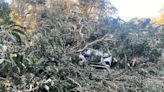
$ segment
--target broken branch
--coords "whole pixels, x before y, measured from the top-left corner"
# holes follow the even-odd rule
[[[86,44],[83,48],[78,50],[77,52],[82,52],[83,51],[88,47],[92,45],[102,41],[105,40],[106,40],[106,38],[110,35],[108,34],[105,35],[99,39],[97,39],[94,41]],[[109,39],[107,40],[111,40],[113,39]]]

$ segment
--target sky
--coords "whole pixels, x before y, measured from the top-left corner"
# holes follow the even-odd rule
[[[4,1],[10,2],[10,0],[6,0]]]
[[[164,0],[110,0],[110,1],[118,10],[118,16],[124,20],[127,21],[135,17],[144,18],[150,18],[159,16],[159,12],[162,7],[163,5],[164,7]]]

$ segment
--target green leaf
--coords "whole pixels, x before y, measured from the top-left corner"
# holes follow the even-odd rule
[[[12,32],[12,35],[16,37],[14,38],[16,38],[17,42],[21,42],[22,41],[19,33],[15,32]]]
[[[12,31],[17,32],[21,34],[26,35],[26,32],[22,30],[17,29],[13,29]]]
[[[22,62],[24,57],[22,56],[24,55],[17,54],[17,57],[13,58],[16,64],[19,68],[21,70],[23,70],[23,67]]]
[[[14,35],[10,34],[9,33],[9,37],[8,35],[9,39],[10,39],[14,42],[17,42],[16,37]]]

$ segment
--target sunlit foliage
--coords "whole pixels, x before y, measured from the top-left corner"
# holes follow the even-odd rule
[[[101,15],[105,16],[110,15],[113,13],[113,14],[118,10],[108,1],[110,0],[57,0],[51,1],[53,0],[47,0],[46,5],[49,8],[56,8],[54,7],[58,8],[56,7],[57,5],[59,9],[59,6],[63,12],[64,11],[66,14],[71,15],[80,15],[94,17],[100,17],[100,15],[103,16]]]
[[[30,33],[35,31],[36,25],[36,19],[35,15],[36,13],[34,12],[35,10],[34,6],[30,4],[25,2],[25,0],[13,0],[11,4],[11,11],[10,16],[11,20],[15,22],[17,26],[18,25],[25,27],[27,29],[27,33]]]
[[[160,16],[156,18],[153,18],[153,21],[157,24],[162,24],[163,26],[164,22],[164,6],[160,11]]]

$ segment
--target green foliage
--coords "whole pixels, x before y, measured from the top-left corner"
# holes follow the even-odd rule
[[[84,16],[85,14],[77,16],[80,18],[72,18],[71,16],[65,15],[59,10],[46,9],[41,12],[47,16],[43,18],[42,16],[38,17],[37,29],[35,33],[30,36],[26,35],[26,31],[23,27],[15,25],[1,25],[0,36],[0,42],[1,46],[0,50],[5,54],[4,62],[0,63],[0,91],[17,92],[21,91],[26,92],[128,92],[126,91],[135,92],[145,92],[163,91],[163,78],[159,77],[164,75],[163,71],[164,65],[161,59],[160,62],[161,54],[161,50],[163,50],[163,36],[160,36],[160,43],[156,38],[152,30],[149,30],[149,33],[144,33],[144,31],[133,29],[133,31],[129,30],[133,27],[130,27],[126,24],[119,26],[120,24],[113,26],[108,27],[108,24],[119,23],[119,21],[113,22],[117,20],[111,21],[107,21],[108,18],[101,17],[101,20],[93,20],[92,18]],[[111,52],[112,56],[116,57],[119,63],[119,66],[113,69],[106,69],[102,70],[96,69],[88,65],[100,61],[101,57],[97,57],[91,56],[85,64],[86,65],[79,65],[79,56],[80,50],[89,44],[100,39],[100,41],[87,46],[90,48],[96,49],[105,52]],[[134,67],[127,65],[133,63],[132,60],[134,57],[141,58],[138,64]],[[104,36],[109,33],[111,37],[101,40]],[[1,50],[3,47],[7,46],[7,50]],[[151,77],[156,75],[160,76],[156,78]],[[35,3],[37,2],[28,1],[31,3]],[[37,0],[38,2],[45,0]],[[104,5],[103,0],[100,0]],[[94,22],[101,22],[99,23],[92,23]],[[120,31],[115,31],[119,29]],[[102,8],[105,9],[106,7]],[[104,26],[105,28],[101,27]]]
[[[3,52],[0,52],[5,54],[4,61],[0,66],[1,66],[0,71],[0,76],[3,78],[11,77],[14,78],[10,81],[9,86],[12,80],[16,85],[22,84],[21,80],[17,77],[27,72],[26,67],[27,69],[26,65],[27,61],[25,58],[23,53],[25,49],[24,48],[25,45],[28,45],[26,44],[24,44],[26,38],[26,36],[21,32],[21,28],[18,27],[20,26],[9,25],[5,26],[7,25],[1,25],[0,37],[1,37],[0,43],[1,43],[4,47],[5,45],[7,50],[4,51],[0,50]],[[1,87],[8,85],[9,84],[4,85],[4,83]],[[14,27],[14,32],[13,30]],[[15,28],[20,28],[18,29]],[[18,30],[20,31],[17,31]],[[22,38],[23,37],[25,38]]]
[[[10,8],[8,4],[9,3],[7,3],[3,1],[1,2],[0,3],[0,15],[1,17],[0,18],[2,19],[1,24],[10,24],[10,17],[9,16],[10,12]]]
[[[112,49],[113,54],[118,57],[120,61],[124,61],[119,63],[122,65],[122,64],[125,65],[128,63],[132,64],[132,60],[135,56],[136,57],[142,58],[144,62],[157,62],[160,56],[161,56],[161,52],[159,48],[156,46],[159,44],[155,43],[151,43],[157,40],[153,38],[153,36],[150,37],[150,34],[148,34],[146,35],[141,32],[130,32],[128,33],[123,33],[119,34],[117,39],[119,40],[113,43],[117,43],[113,46],[116,47]],[[140,60],[139,62],[141,62]]]

